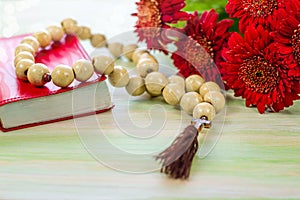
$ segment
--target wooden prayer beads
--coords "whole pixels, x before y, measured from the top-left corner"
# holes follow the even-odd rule
[[[191,159],[195,154],[198,147],[197,138],[198,132],[204,127],[209,127],[216,114],[224,108],[225,104],[225,99],[219,86],[215,83],[210,81],[206,82],[200,75],[191,75],[185,79],[178,75],[174,75],[167,77],[159,71],[159,64],[156,58],[146,50],[138,48],[137,44],[130,44],[124,45],[118,42],[111,43],[107,44],[105,36],[97,33],[93,34],[88,26],[78,26],[75,20],[69,18],[62,21],[60,26],[54,25],[47,27],[45,31],[40,31],[35,33],[31,36],[25,37],[15,49],[15,57],[14,62],[16,70],[16,75],[20,80],[28,81],[32,84],[39,87],[52,80],[55,85],[59,87],[67,87],[75,80],[82,82],[89,80],[94,72],[101,75],[106,75],[112,86],[117,87],[125,87],[127,92],[133,96],[139,96],[146,92],[152,97],[163,96],[165,102],[171,105],[179,105],[181,109],[194,118],[191,123],[172,145],[173,147],[168,148],[156,157],[163,161],[163,166],[161,171],[167,174],[172,174],[172,178],[187,178],[189,173]],[[40,49],[45,48],[53,42],[60,41],[65,34],[74,34],[83,40],[89,39],[93,47],[107,47],[113,57],[100,55],[95,57],[91,60],[80,59],[71,66],[61,65],[56,66],[51,73],[47,66],[41,63],[35,63],[35,55]],[[136,64],[138,75],[130,77],[126,68],[120,65],[116,65],[114,61],[122,56]],[[183,154],[178,156],[177,153],[183,148],[179,145],[186,144],[186,140],[191,140],[192,133],[192,143]],[[174,163],[165,163],[166,160],[174,157],[174,153],[178,158]],[[183,157],[185,160],[188,164],[182,163]],[[183,164],[185,167],[182,171]]]

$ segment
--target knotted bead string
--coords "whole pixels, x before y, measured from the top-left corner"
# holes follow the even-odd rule
[[[59,87],[68,87],[75,79],[81,82],[87,81],[92,76],[94,72],[108,76],[108,79],[112,86],[117,87],[125,87],[128,93],[133,96],[139,96],[146,92],[153,97],[162,95],[165,101],[171,105],[179,105],[186,113],[191,115],[196,119],[204,119],[212,121],[216,114],[225,107],[225,99],[220,88],[215,82],[206,82],[200,75],[191,75],[185,79],[177,75],[173,75],[167,78],[165,75],[158,71],[158,61],[146,50],[142,50],[135,44],[124,46],[120,43],[115,43],[107,44],[105,36],[101,34],[92,34],[90,28],[83,26],[78,26],[76,21],[72,19],[66,19],[61,22],[61,26],[50,26],[44,31],[39,31],[30,36],[25,37],[15,49],[15,57],[14,62],[16,69],[16,74],[19,79],[27,81],[36,86],[42,86],[52,80],[55,85]],[[65,34],[74,34],[83,40],[89,39],[93,47],[102,47],[107,46],[111,54],[117,58],[123,56],[135,63],[138,71],[138,76],[129,77],[129,73],[123,66],[115,65],[114,58],[102,55],[94,57],[92,61],[81,59],[75,62],[71,67],[63,64],[55,67],[51,74],[47,66],[41,63],[35,63],[35,55],[40,49],[48,46],[53,42],[60,41]]]

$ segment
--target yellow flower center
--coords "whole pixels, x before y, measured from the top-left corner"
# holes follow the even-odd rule
[[[253,16],[254,17],[265,17],[269,15],[273,12],[273,10],[277,9],[278,5],[277,0],[243,0],[242,3],[243,6],[245,11],[249,13],[249,15]]]
[[[277,70],[277,67],[271,64],[266,60],[258,56],[255,56],[250,59],[248,59],[244,60],[239,72],[239,77],[243,80],[247,87],[248,88],[249,88],[253,91],[260,93],[268,93],[273,90],[276,86],[279,80],[279,74]]]
[[[300,63],[300,24],[298,24],[298,29],[295,29],[294,31],[294,35],[292,36],[292,40],[291,40],[293,52],[295,58],[298,62],[299,65]]]
[[[206,51],[207,46],[206,42],[204,46],[203,46],[196,41],[190,37],[185,47],[186,57],[185,59],[197,69],[204,68],[209,68],[213,66],[214,61],[212,57],[214,53],[209,50],[209,52]],[[208,48],[211,49],[213,48]]]
[[[137,13],[138,19],[138,24],[142,29],[143,27],[143,35],[147,38],[152,38],[156,36],[157,36],[160,27],[162,27],[161,17],[159,7],[159,3],[155,0],[145,0],[138,3]]]

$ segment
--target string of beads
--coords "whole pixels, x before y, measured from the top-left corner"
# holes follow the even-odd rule
[[[117,87],[125,87],[129,94],[135,96],[141,95],[147,92],[150,96],[154,97],[162,95],[165,101],[171,105],[179,105],[186,113],[191,115],[196,119],[204,119],[212,121],[217,113],[223,109],[225,104],[225,99],[219,86],[213,82],[206,82],[200,75],[191,75],[185,79],[181,76],[175,75],[168,77],[158,71],[159,65],[157,59],[146,50],[139,49],[136,44],[130,44],[125,46],[118,42],[107,44],[105,36],[101,34],[92,34],[91,29],[85,26],[79,26],[75,20],[69,18],[62,21],[60,26],[53,25],[48,27],[45,31],[39,31],[30,36],[25,37],[15,49],[15,57],[14,62],[16,70],[16,76],[22,80],[27,81],[36,86],[40,87],[52,80],[55,85],[59,87],[68,87],[75,79],[81,82],[89,80],[94,72],[100,75],[107,75],[108,79],[112,86]],[[61,40],[65,34],[73,34],[82,40],[89,39],[93,47],[97,48],[106,46],[115,58],[103,55],[97,56],[90,60],[81,59],[69,66],[62,64],[55,67],[51,73],[47,66],[41,63],[35,63],[35,56],[38,51],[49,46],[52,42],[56,42]],[[120,55],[135,63],[139,75],[129,77],[129,73],[125,67],[118,65],[114,62]]]

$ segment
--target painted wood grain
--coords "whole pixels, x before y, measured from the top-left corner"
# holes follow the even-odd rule
[[[226,199],[234,197],[239,198],[299,198],[300,174],[300,131],[298,127],[300,104],[296,102],[295,106],[281,113],[269,113],[262,115],[258,114],[255,109],[245,108],[243,101],[227,95],[227,110],[222,134],[212,152],[204,160],[197,157],[194,161],[190,181],[172,181],[159,173],[155,162],[147,152],[154,152],[161,148],[159,141],[153,141],[151,146],[142,146],[130,137],[124,136],[114,121],[114,111],[98,115],[81,118],[84,133],[77,133],[78,128],[72,120],[1,134],[0,147],[0,199],[177,199],[217,198]],[[91,134],[94,130],[103,131],[113,144],[130,151],[133,155],[136,150],[151,158],[143,159],[130,155],[121,158],[117,154],[110,154],[109,150],[99,147],[102,154],[110,157],[104,159],[111,166],[107,166],[93,158],[84,147],[80,138],[84,134]],[[182,120],[177,119],[179,112],[167,106],[159,99],[133,102],[133,115],[144,115],[144,110],[155,104],[161,105],[168,112],[169,117],[161,137],[165,138],[177,131],[173,125]],[[152,166],[153,171],[143,173],[123,172],[122,168],[128,170],[128,166],[139,170],[146,169],[142,161]],[[116,102],[116,111],[126,110],[127,104]],[[96,119],[103,122],[104,126],[96,128],[94,124],[88,124]],[[183,123],[188,122],[188,116],[183,116]],[[121,168],[116,171],[115,166]],[[140,119],[141,122],[148,119]]]

